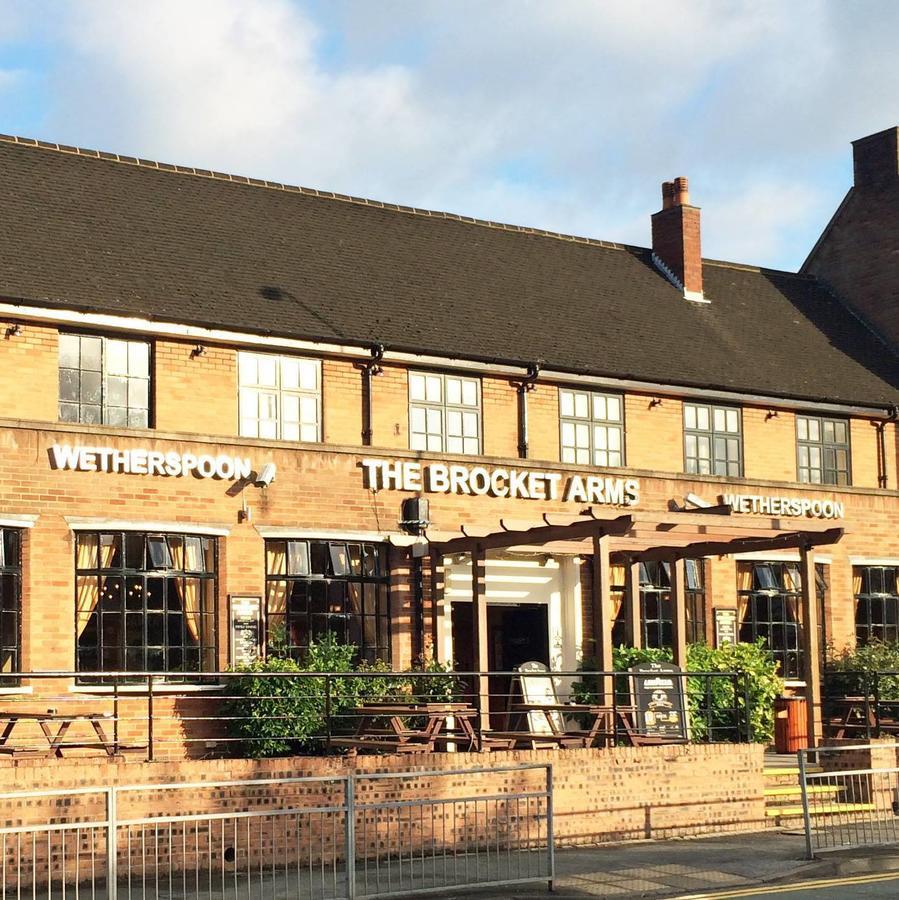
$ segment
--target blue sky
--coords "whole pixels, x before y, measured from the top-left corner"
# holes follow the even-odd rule
[[[889,0],[703,0],[452,0],[153,0],[0,0],[0,131],[227,171],[611,240],[647,245],[650,214],[660,207],[660,181],[688,175],[693,201],[703,209],[703,251],[708,257],[797,269],[851,182],[851,140],[899,123],[899,3]]]

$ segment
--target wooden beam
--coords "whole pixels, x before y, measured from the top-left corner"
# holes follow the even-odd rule
[[[441,624],[443,620],[443,608],[444,586],[440,573],[442,566],[442,558],[435,554],[430,557],[430,598],[432,655],[434,660],[445,663],[443,648],[443,643],[441,639]]]
[[[485,594],[484,550],[479,544],[471,550],[472,574],[472,656],[475,671],[480,674],[475,675],[473,688],[477,700],[479,713],[479,734],[489,729],[489,687],[486,673],[489,668],[489,651],[487,621],[487,606]]]
[[[787,549],[798,549],[804,546],[822,546],[837,543],[843,536],[843,528],[832,528],[826,531],[813,533],[799,532],[791,532],[772,537],[758,538],[738,538],[728,541],[700,541],[687,544],[677,548],[661,544],[638,553],[641,560],[658,560],[674,558],[697,558],[711,556],[726,556],[738,553],[768,551]]]
[[[673,660],[676,665],[685,670],[687,666],[686,615],[685,565],[683,558],[677,557],[671,561],[669,573],[670,581],[670,593],[672,606]]]
[[[807,715],[807,726],[809,746],[813,748],[820,744],[823,736],[821,694],[819,621],[817,597],[817,584],[813,549],[807,545],[800,548],[800,572],[802,584],[801,602],[802,606],[803,672],[806,685]]]
[[[585,519],[562,525],[543,525],[520,531],[501,531],[478,537],[460,537],[438,544],[431,544],[432,551],[445,555],[462,552],[471,553],[476,546],[485,551],[515,547],[531,544],[542,545],[552,541],[569,541],[592,537],[599,534],[623,535],[633,526],[633,519],[631,515],[622,515],[612,519]]]
[[[640,586],[640,561],[632,560],[627,565],[626,584],[624,602],[625,608],[626,638],[631,647],[639,649],[642,645],[641,603]]]
[[[600,670],[608,672],[613,671],[613,647],[612,640],[613,614],[611,594],[611,576],[609,558],[610,535],[595,536],[593,538],[592,596],[593,600],[593,623],[596,658]],[[604,676],[602,685],[603,703],[613,704],[613,676]]]

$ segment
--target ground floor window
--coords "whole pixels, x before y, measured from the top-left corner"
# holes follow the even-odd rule
[[[737,567],[740,632],[739,642],[752,642],[763,639],[780,665],[782,678],[799,679],[803,673],[803,644],[801,636],[801,605],[802,583],[799,563],[772,561],[750,563],[740,562]],[[816,568],[816,589],[819,608],[819,624],[821,644],[823,649],[824,600],[827,587],[824,568],[820,563]]]
[[[291,655],[299,657],[311,642],[330,632],[341,642],[354,644],[358,650],[358,659],[370,662],[379,659],[390,662],[389,622],[389,573],[386,544],[315,540],[271,540],[266,542],[266,616],[268,645],[282,645]]]
[[[9,685],[15,681],[9,676],[20,671],[21,621],[21,594],[22,572],[21,547],[21,530],[9,528],[0,528],[0,685]]]
[[[170,673],[194,673],[216,670],[216,541],[210,537],[181,534],[156,534],[137,532],[81,532],[76,538],[76,609],[77,665],[80,672],[144,671]]]
[[[642,643],[644,648],[669,648],[673,646],[673,604],[671,596],[670,562],[645,562],[639,564]],[[704,560],[689,559],[684,561],[686,631],[686,643],[704,642],[706,636],[705,623],[705,591]],[[624,605],[625,587],[625,566],[612,566],[612,595],[616,610],[616,616],[613,628],[613,643],[617,645],[627,644],[627,636]]]
[[[899,642],[899,567],[887,566],[853,567],[853,592],[856,602],[856,636],[858,644],[864,645],[874,641],[889,643]]]

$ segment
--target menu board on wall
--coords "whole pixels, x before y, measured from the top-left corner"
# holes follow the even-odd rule
[[[715,646],[720,647],[737,643],[737,611],[733,609],[714,608],[715,640]]]
[[[232,667],[251,665],[262,656],[262,609],[260,596],[231,595],[229,599],[230,603],[230,658]]]
[[[636,711],[636,731],[642,735],[678,742],[688,740],[688,734],[684,685],[685,678],[680,677],[681,670],[676,664],[653,662],[630,667],[632,703]]]

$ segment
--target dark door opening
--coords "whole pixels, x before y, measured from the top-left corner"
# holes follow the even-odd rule
[[[550,658],[548,616],[548,606],[544,604],[520,604],[516,605],[487,605],[488,668],[492,672],[509,672],[526,662],[537,661],[549,666]],[[474,671],[475,665],[472,650],[472,604],[463,602],[452,604],[453,663],[456,671]],[[502,727],[500,719],[505,717],[511,685],[511,675],[492,675],[488,678],[492,727]]]

